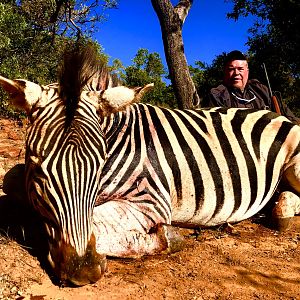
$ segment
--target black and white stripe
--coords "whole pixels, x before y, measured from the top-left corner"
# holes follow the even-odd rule
[[[215,108],[208,110],[170,110],[142,104],[134,104],[125,111],[115,114],[103,120],[102,126],[108,146],[108,154],[102,171],[101,188],[98,205],[113,199],[121,199],[135,201],[142,201],[143,197],[155,207],[160,222],[200,226],[212,226],[227,222],[236,222],[252,216],[264,207],[273,194],[289,161],[299,154],[300,131],[298,126],[291,123],[285,118],[265,110]],[[149,218],[155,219],[150,212]]]

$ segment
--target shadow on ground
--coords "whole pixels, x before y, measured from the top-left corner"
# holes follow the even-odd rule
[[[24,164],[17,164],[6,173],[3,180],[3,192],[7,195],[0,196],[0,235],[16,242],[32,255],[38,259],[43,269],[49,274],[49,266],[47,262],[48,246],[44,227],[39,217],[29,205],[28,203],[24,186]]]

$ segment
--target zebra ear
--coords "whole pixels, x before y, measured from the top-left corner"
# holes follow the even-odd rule
[[[32,107],[41,97],[42,89],[39,85],[29,81],[21,79],[11,80],[4,77],[0,76],[0,86],[9,94],[11,103],[16,107],[26,111],[26,113],[29,113]]]
[[[124,86],[120,86],[109,88],[103,92],[100,100],[99,107],[103,114],[108,114],[119,111],[123,109],[127,106],[135,102],[139,102],[144,94],[148,91],[153,88],[154,84],[152,83],[143,87],[133,88],[129,88]]]

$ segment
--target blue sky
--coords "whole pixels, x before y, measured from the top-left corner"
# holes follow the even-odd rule
[[[247,31],[249,27],[253,24],[253,19],[249,18],[243,18],[237,22],[226,18],[226,13],[231,11],[232,4],[221,0],[195,0],[185,21],[183,28],[183,37],[186,57],[189,65],[194,65],[195,61],[200,60],[210,64],[215,57],[223,52],[228,52],[235,49],[246,51]],[[117,58],[121,60],[124,65],[127,66],[132,64],[132,60],[140,48],[145,48],[152,52],[158,52],[165,64],[163,45],[160,27],[157,16],[152,7],[151,0],[119,0],[119,5],[118,9],[108,10],[108,21],[100,25],[100,30],[94,37],[103,47],[105,52],[113,59]],[[179,1],[172,1],[173,5]]]

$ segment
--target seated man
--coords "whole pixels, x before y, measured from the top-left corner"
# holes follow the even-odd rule
[[[204,98],[201,104],[202,107],[214,107],[218,106],[223,107],[256,108],[257,109],[268,109],[275,112],[274,102],[273,104],[268,88],[257,80],[256,79],[248,80],[249,72],[248,63],[245,56],[240,51],[234,50],[227,55],[224,64],[224,73],[223,84],[211,89],[210,93]],[[299,123],[299,119],[291,112],[289,108],[285,106],[283,114],[293,122]]]

